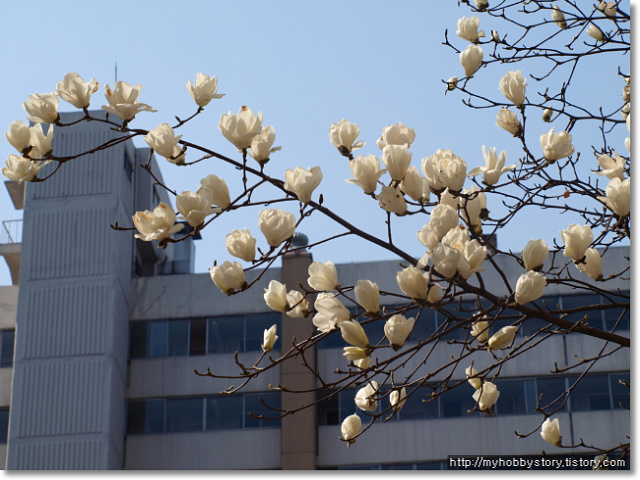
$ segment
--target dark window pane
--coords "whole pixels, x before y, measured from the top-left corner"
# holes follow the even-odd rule
[[[1,330],[0,336],[2,344],[0,346],[0,367],[9,367],[13,365],[14,346],[15,334],[15,330]]]
[[[543,395],[540,405],[541,409],[549,406],[550,409],[554,410],[564,401],[564,397],[560,398],[556,403],[556,399],[565,392],[567,388],[564,377],[553,377],[549,378],[537,379],[537,397],[541,394]],[[568,407],[566,402],[561,411],[567,411]],[[551,402],[555,402],[551,406]]]
[[[131,358],[144,358],[147,354],[147,322],[139,321],[131,322],[131,337],[130,344]]]
[[[9,413],[9,408],[0,408],[0,444],[6,444],[8,437]]]
[[[432,391],[432,389],[425,387],[420,387],[408,397],[404,406],[396,415],[399,420],[415,420],[439,418],[439,408],[438,399],[434,399],[425,404],[425,400],[429,400],[432,398],[428,396]],[[412,392],[409,388],[407,392],[408,393]]]
[[[630,388],[620,383],[621,379],[628,385],[630,385],[630,373],[613,373],[608,375],[612,394],[612,409],[626,408],[630,408]]]
[[[158,399],[156,400],[148,400],[145,402],[144,417],[144,433],[163,433],[165,430],[164,426],[165,408],[165,399]]]
[[[419,309],[412,309],[403,314],[408,318],[414,317],[416,320],[413,330],[410,335],[408,341],[413,342],[424,341],[430,337],[436,330],[436,317],[435,312],[429,308],[423,308],[421,313]]]
[[[616,325],[616,332],[623,331],[630,331],[630,313],[629,309],[619,308],[609,309],[604,310],[605,329],[610,332]],[[619,318],[622,316],[622,319]]]
[[[189,320],[172,320],[168,322],[168,356],[187,356],[189,353]]]
[[[606,410],[611,408],[609,390],[609,383],[607,375],[600,375],[596,376],[587,376],[581,379],[572,392],[570,398],[572,411],[585,411]],[[568,378],[571,386],[578,378],[576,375]]]
[[[562,297],[563,310],[594,305],[598,305],[602,303],[600,295],[571,295]],[[589,325],[595,328],[603,328],[602,319],[602,310],[582,310],[582,311],[570,314],[566,318],[572,322],[576,322],[582,319],[587,315],[589,316]]]
[[[339,395],[335,395],[327,400],[323,400],[318,403],[316,408],[318,423],[320,425],[336,425],[340,423],[339,412]],[[318,400],[327,398],[327,392],[318,392]]]
[[[146,401],[142,400],[143,401],[130,401],[128,404],[128,434],[138,434],[145,433],[145,411]]]
[[[279,419],[268,419],[281,414],[276,410],[272,410],[264,405],[260,400],[261,397],[269,407],[276,408],[280,408],[281,404],[281,393],[271,392],[257,394],[245,394],[245,428],[250,428],[279,427],[281,423]],[[258,416],[261,415],[267,419],[259,420],[248,414],[251,413]]]
[[[318,348],[322,349],[335,348],[341,348],[347,345],[343,339],[341,335],[339,330],[329,333],[323,340],[317,344]]]
[[[465,385],[461,385],[461,386],[445,392],[440,395],[439,399],[441,406],[442,415],[444,418],[453,417],[458,417],[466,415],[468,411],[473,409],[475,405],[475,402],[472,397],[473,392],[472,387]]]
[[[269,329],[272,325],[276,324],[280,330],[281,313],[272,313],[245,315],[246,326],[245,351],[260,351],[264,338],[264,330]],[[276,344],[275,349],[279,349],[280,345],[279,340]]]
[[[523,336],[530,337],[537,333],[540,330],[548,326],[549,323],[541,319],[528,317],[524,322],[519,330],[518,334]]]
[[[213,317],[208,319],[207,340],[207,350],[209,354],[222,353],[233,353],[237,351],[241,352],[244,351],[244,316],[231,316],[229,317]]]
[[[215,430],[238,429],[243,428],[243,399],[241,395],[228,395],[224,396],[218,396],[206,398],[206,430]]]
[[[203,318],[191,319],[190,330],[189,355],[193,356],[206,354],[206,343],[207,339],[206,332],[206,319]]]
[[[166,432],[190,432],[203,430],[203,398],[197,398],[193,399],[168,399],[166,402]]]
[[[164,320],[165,321],[155,321],[147,323],[147,357],[162,357],[167,355],[168,345],[168,321]]]
[[[534,413],[535,401],[536,401],[534,384],[534,380],[497,380],[496,385],[500,393],[495,409],[497,415]]]

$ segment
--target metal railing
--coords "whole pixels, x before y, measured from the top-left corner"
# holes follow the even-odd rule
[[[0,244],[14,244],[21,243],[22,235],[22,231],[23,221],[21,218],[16,220],[8,220],[2,221],[2,226],[0,229]]]

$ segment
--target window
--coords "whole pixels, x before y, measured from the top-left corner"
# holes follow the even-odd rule
[[[496,385],[500,393],[499,398],[495,406],[496,414],[500,415],[511,414],[519,414],[534,413],[537,399],[535,388],[535,379],[522,380],[518,379],[513,380],[497,380]]]
[[[13,365],[14,347],[15,334],[15,330],[0,330],[0,368],[6,367],[10,367]]]
[[[0,408],[0,444],[6,444],[8,437],[9,413],[9,408]]]

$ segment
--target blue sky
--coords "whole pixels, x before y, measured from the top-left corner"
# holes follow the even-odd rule
[[[359,227],[383,235],[385,214],[356,186],[343,181],[351,176],[347,162],[328,141],[328,126],[344,117],[358,124],[366,147],[356,153],[381,155],[375,143],[383,127],[400,121],[416,130],[412,164],[419,167],[422,158],[449,147],[472,167],[483,164],[481,145],[507,150],[507,164],[516,162],[522,150],[514,138],[494,125],[496,112],[464,108],[459,91],[445,96],[442,80],[463,73],[456,53],[442,44],[445,27],[453,44],[463,50],[469,43],[455,36],[457,19],[471,11],[455,1],[215,1],[194,0],[182,5],[174,1],[49,1],[3,2],[0,28],[5,74],[0,79],[0,125],[5,130],[12,121],[26,117],[21,105],[32,92],[51,92],[66,73],[74,70],[86,79],[95,78],[102,84],[92,101],[92,109],[104,105],[104,84],[113,86],[116,62],[119,80],[144,85],[139,100],[156,108],[159,113],[141,113],[131,125],[148,129],[196,111],[184,85],[199,72],[217,76],[222,99],[213,101],[195,121],[180,130],[184,139],[235,157],[239,155],[216,128],[221,114],[247,106],[264,113],[264,125],[274,125],[282,151],[275,153],[265,170],[282,178],[287,168],[320,166],[325,177],[317,192],[323,194],[326,205],[337,210]],[[245,214],[228,216],[203,232],[203,239],[197,245],[196,270],[204,273],[213,262],[230,258],[224,247],[224,236],[234,228],[248,227],[264,246],[257,224],[258,209]],[[530,211],[498,236],[500,245],[518,251],[531,238],[545,238],[549,245],[574,218]],[[240,192],[239,175],[212,160],[190,168],[179,168],[161,160],[163,173],[175,191],[196,190],[201,178],[213,172],[227,180],[232,194]],[[339,263],[393,258],[378,247],[343,240],[333,246],[313,248],[314,258]],[[614,66],[591,63],[584,65],[597,81],[579,86],[586,94],[595,87],[619,99],[622,85]],[[425,252],[415,236],[427,219],[414,217],[394,220],[398,245],[419,257]],[[514,68],[507,65],[481,69],[473,80],[479,90],[502,101],[497,85],[504,72]],[[301,229],[313,241],[343,230],[316,216],[306,220]],[[586,170],[597,168],[591,150],[594,132],[587,132],[573,141],[591,163]],[[0,220],[19,218],[4,188],[0,188]],[[619,128],[613,137],[622,153],[627,129]],[[481,27],[488,35],[497,22],[481,15]],[[0,264],[0,285],[11,283],[3,260]],[[531,79],[527,95],[531,101],[540,89]],[[0,143],[4,159],[13,150],[3,139]],[[534,138],[553,126],[540,124]],[[61,111],[74,109],[61,101]],[[530,140],[531,146],[539,148],[538,140]]]

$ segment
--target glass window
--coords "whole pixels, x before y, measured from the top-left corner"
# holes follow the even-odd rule
[[[15,330],[0,330],[0,367],[10,367],[13,365],[14,347],[15,334]]]
[[[471,387],[467,388],[466,384],[459,387],[442,393],[439,398],[443,418],[458,417],[467,415],[467,412],[475,407],[475,402],[472,397]]]
[[[144,358],[147,354],[147,322],[141,321],[136,321],[130,323],[130,352],[131,358]]]
[[[8,437],[9,413],[9,408],[0,408],[0,444],[6,444]]]
[[[172,433],[175,432],[190,432],[203,430],[203,398],[184,398],[180,399],[166,399],[166,432]]]
[[[600,295],[571,295],[562,297],[562,303],[563,309],[569,309],[593,305],[598,305],[602,303]],[[585,314],[589,316],[589,325],[595,328],[603,328],[602,317],[602,310],[582,310],[582,311],[571,314],[567,316],[567,319],[572,322],[576,322],[584,318]]]
[[[206,355],[206,344],[207,340],[206,329],[206,318],[197,318],[195,319],[191,319],[190,324],[189,349],[189,356]]]
[[[145,407],[146,401],[142,400],[143,401],[132,401],[128,402],[127,410],[127,414],[128,434],[138,434],[145,433]]]
[[[598,375],[596,376],[587,376],[583,377],[573,390],[570,396],[571,406],[571,411],[584,411],[607,410],[611,408],[609,390],[609,383],[607,375]],[[569,381],[570,385],[573,385],[579,376],[570,376]]]
[[[165,430],[164,420],[165,414],[165,399],[157,399],[155,400],[149,400],[145,401],[144,416],[144,433],[163,433]]]
[[[620,383],[621,379],[628,385],[630,385],[630,373],[613,373],[608,375],[612,397],[612,409],[626,408],[630,408],[630,388]]]
[[[210,430],[243,429],[243,398],[239,395],[225,395],[210,397],[205,399],[206,405],[206,429]]]
[[[164,320],[160,321],[147,322],[147,357],[162,357],[167,356],[168,346],[168,321]]]
[[[412,342],[424,341],[430,337],[436,330],[436,318],[435,311],[424,307],[420,313],[420,309],[412,309],[404,313],[405,317],[410,318],[416,318],[416,322],[408,340]]]
[[[537,387],[537,392],[536,399],[542,394],[543,396],[540,402],[540,408],[548,408],[555,410],[564,400],[564,396],[560,397],[567,389],[564,377],[552,377],[548,378],[536,379]],[[568,407],[567,402],[560,411],[567,411]]]
[[[228,317],[213,317],[208,319],[207,340],[207,351],[210,354],[223,353],[233,353],[237,351],[241,352],[244,351],[244,316],[230,316]]]
[[[630,331],[630,310],[622,308],[616,308],[612,309],[604,309],[604,314],[605,330],[610,331],[618,324],[616,328],[616,332],[621,331]],[[622,319],[619,318],[622,316]]]
[[[168,356],[185,356],[189,354],[189,320],[172,320],[167,322],[168,324]]]
[[[279,419],[270,419],[281,414],[278,410],[272,410],[272,408],[280,409],[281,405],[281,397],[280,393],[274,392],[268,392],[256,394],[244,394],[245,403],[244,407],[245,421],[245,428],[279,427],[281,423]],[[256,416],[264,416],[266,419],[257,419],[250,415],[250,413]],[[261,398],[268,407],[262,403]]]
[[[534,413],[534,410],[536,401],[534,384],[534,380],[515,379],[517,380],[497,380],[496,385],[500,393],[499,399],[495,406],[496,413],[500,415],[511,414],[519,414]]]
[[[272,325],[276,324],[280,330],[281,313],[273,313],[253,314],[245,316],[246,326],[245,351],[259,351],[263,348],[261,346],[264,340],[264,330],[269,329]],[[279,340],[276,344],[275,349],[280,349],[280,344]]]
[[[328,392],[319,391],[317,398],[321,401],[317,404],[316,408],[318,423],[320,425],[337,425],[340,423],[339,412],[339,395],[337,394],[326,400],[323,399],[328,398]]]
[[[415,420],[439,418],[439,404],[438,399],[432,399],[428,396],[433,390],[428,387],[420,387],[408,397],[404,406],[396,415],[399,420]],[[410,393],[412,389],[408,389],[407,392]],[[424,400],[432,400],[427,403]]]

